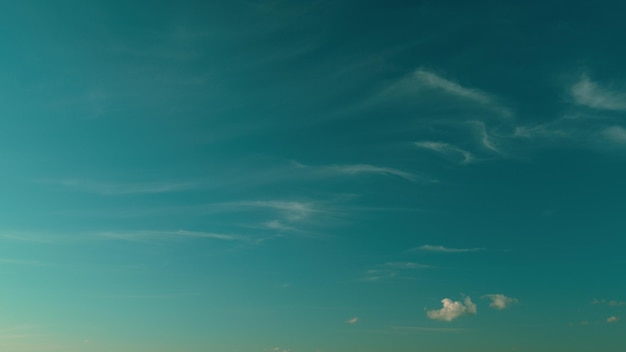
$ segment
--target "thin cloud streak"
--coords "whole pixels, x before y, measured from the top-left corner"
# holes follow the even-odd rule
[[[418,177],[413,173],[402,171],[397,169],[366,164],[331,165],[315,167],[297,163],[294,164],[300,168],[304,168],[313,170],[329,176],[333,175],[349,175],[372,174],[388,176],[396,176],[412,182],[416,181]]]
[[[163,240],[179,238],[198,239],[212,239],[226,241],[236,241],[247,240],[248,238],[244,236],[226,234],[180,230],[176,231],[160,231],[144,230],[142,231],[114,232],[100,232],[96,234],[96,236],[112,240],[118,240],[136,242],[142,242],[154,240]]]
[[[470,163],[475,160],[473,156],[470,152],[457,147],[451,144],[441,142],[427,141],[419,141],[414,144],[419,148],[430,150],[448,156],[460,155],[462,158],[461,163],[466,164]]]
[[[282,212],[288,221],[295,222],[307,218],[313,214],[322,211],[310,202],[287,201],[273,200],[262,200],[260,201],[240,201],[220,203],[214,204],[214,206],[235,209],[258,208],[263,208]]]
[[[446,247],[439,245],[432,245],[426,244],[413,249],[415,250],[432,252],[447,253],[457,253],[474,252],[486,250],[483,248],[452,248]]]
[[[94,181],[71,179],[65,180],[41,180],[39,183],[63,187],[70,190],[107,196],[141,195],[152,194],[172,193],[192,190],[197,188],[201,185],[191,182],[173,182],[169,183],[165,182],[129,183],[111,183]]]
[[[366,275],[363,281],[374,282],[393,279],[413,279],[410,273],[415,270],[428,269],[434,268],[434,266],[412,262],[388,262],[366,271]]]
[[[480,134],[481,139],[481,143],[485,148],[497,153],[500,153],[500,150],[496,147],[495,143],[492,139],[487,130],[485,123],[481,121],[473,121],[472,123],[478,127],[478,130]]]
[[[429,87],[441,90],[449,94],[475,101],[482,104],[486,104],[491,102],[492,98],[486,93],[476,89],[467,88],[457,83],[444,78],[421,68],[413,73],[413,77],[419,82]]]

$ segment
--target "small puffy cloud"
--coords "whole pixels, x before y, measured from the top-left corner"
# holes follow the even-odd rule
[[[607,318],[606,322],[609,323],[614,323],[618,321],[619,319],[619,318],[615,316],[610,316],[612,317]]]
[[[445,298],[441,301],[443,306],[440,310],[428,310],[426,313],[429,318],[435,320],[447,321],[449,322],[455,319],[465,315],[475,315],[477,311],[476,305],[472,302],[470,297],[466,297],[463,302],[458,301],[454,301],[448,298]]]
[[[518,300],[514,298],[505,296],[506,295],[500,294],[489,294],[482,297],[491,300],[490,307],[498,310],[502,310],[508,307],[513,304],[518,303]]]
[[[354,317],[348,320],[344,322],[346,323],[349,324],[353,325],[351,324],[356,324],[359,320],[359,318],[358,317]]]

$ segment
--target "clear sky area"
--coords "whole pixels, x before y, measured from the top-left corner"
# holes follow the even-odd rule
[[[626,351],[626,1],[296,1],[274,0],[187,1],[3,1],[0,15],[0,352],[457,352],[541,352]]]

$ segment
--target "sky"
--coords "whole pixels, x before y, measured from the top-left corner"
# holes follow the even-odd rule
[[[622,351],[626,348],[626,255],[626,67],[624,2],[401,1],[251,0],[213,1],[4,1],[0,10],[0,352],[157,352],[162,351],[277,352]]]

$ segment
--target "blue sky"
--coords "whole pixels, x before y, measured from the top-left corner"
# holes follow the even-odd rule
[[[222,2],[23,1],[3,4],[0,13],[0,200],[0,351],[109,351],[340,352],[408,351],[623,351],[626,313],[624,213],[626,206],[626,50],[622,44],[624,2],[602,1],[592,3],[465,1],[234,1]]]

